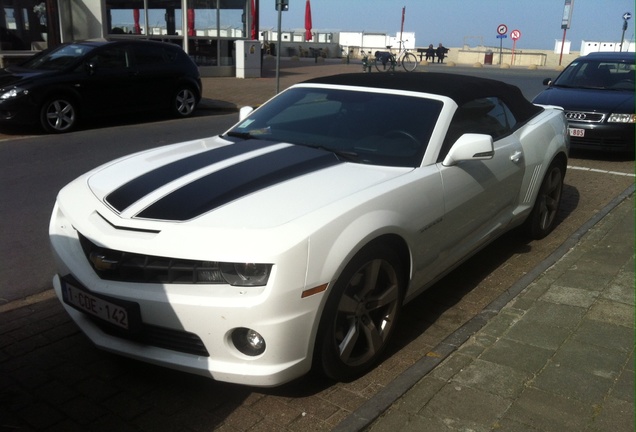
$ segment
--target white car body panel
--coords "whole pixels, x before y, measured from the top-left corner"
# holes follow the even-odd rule
[[[168,165],[239,145],[221,136],[172,145],[122,158],[89,172],[64,188],[60,193],[48,228],[59,275],[54,278],[55,291],[68,313],[98,347],[130,357],[224,381],[261,386],[276,386],[302,375],[310,369],[318,323],[334,283],[352,257],[372,241],[386,235],[401,239],[409,251],[409,285],[405,297],[407,302],[502,233],[522,223],[530,212],[551,159],[561,152],[567,157],[567,133],[562,111],[548,108],[515,132],[494,142],[494,155],[460,161],[447,167],[436,159],[457,104],[446,96],[417,94],[444,103],[419,167],[367,165],[344,161],[254,190],[187,220],[171,220],[140,216],[149,208],[191,184],[261,156],[287,151],[295,145],[281,142],[219,160],[170,179],[123,205],[113,204],[112,194],[144,175],[151,175]],[[101,248],[150,256],[187,260],[273,264],[270,277],[264,286],[234,286],[219,284],[143,283],[102,279],[93,268],[80,243],[79,233]],[[143,323],[197,335],[210,357],[186,353],[111,336],[96,325],[94,321],[63,301],[61,277],[69,275],[93,294],[138,303]],[[252,328],[262,335],[269,349],[252,358],[238,351],[229,336],[235,328]],[[327,287],[304,297],[304,293],[317,287]]]

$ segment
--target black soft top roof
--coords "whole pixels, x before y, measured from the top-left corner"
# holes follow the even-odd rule
[[[476,99],[488,97],[498,97],[506,103],[515,116],[518,122],[526,121],[543,110],[525,99],[518,87],[495,80],[457,74],[433,73],[397,73],[393,74],[351,73],[314,78],[303,83],[355,86],[421,92],[447,96],[456,102],[459,106]]]

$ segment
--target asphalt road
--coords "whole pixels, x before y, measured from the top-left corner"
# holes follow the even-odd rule
[[[48,220],[58,191],[73,179],[95,167],[114,159],[139,151],[164,145],[213,135],[225,130],[237,120],[237,115],[227,115],[217,116],[207,115],[179,121],[173,120],[158,121],[152,117],[141,123],[130,124],[116,118],[91,124],[91,128],[61,136],[38,134],[24,135],[28,130],[13,131],[16,135],[12,138],[6,136],[0,143],[0,254],[3,263],[0,267],[0,304],[38,293],[51,288],[51,279],[55,270],[48,244]]]
[[[573,154],[569,164],[558,228],[547,239],[529,243],[513,232],[503,237],[463,265],[405,308],[397,337],[385,360],[366,376],[350,383],[330,383],[310,375],[280,388],[267,390],[225,384],[125,359],[96,350],[70,321],[51,293],[51,279],[54,269],[48,246],[48,219],[58,190],[77,175],[111,159],[143,149],[220,132],[236,120],[236,115],[199,117],[183,121],[147,121],[140,124],[107,122],[82,131],[62,136],[25,136],[19,132],[0,142],[0,310],[3,317],[16,317],[15,323],[26,323],[22,331],[25,342],[13,345],[4,340],[11,359],[2,359],[7,370],[29,368],[29,378],[21,384],[20,393],[9,401],[24,418],[33,413],[30,423],[35,429],[84,430],[91,428],[106,430],[329,430],[477,313],[551,253],[566,239],[617,195],[634,183],[634,162],[593,154]],[[509,77],[527,93],[535,92],[536,73],[530,85],[522,76]],[[2,322],[2,329],[14,331],[10,323]],[[12,304],[29,305],[21,308],[11,308]],[[19,302],[29,295],[32,301]]]

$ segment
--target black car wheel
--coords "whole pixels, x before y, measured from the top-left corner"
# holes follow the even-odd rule
[[[46,132],[55,133],[62,133],[70,131],[76,126],[78,116],[78,112],[75,104],[70,98],[62,97],[55,97],[49,99],[42,105],[40,113],[40,122],[42,127]]]
[[[197,103],[197,97],[190,87],[181,87],[175,94],[173,99],[172,106],[173,113],[176,117],[180,117],[184,118],[192,115],[196,107]]]
[[[550,166],[544,178],[532,211],[525,223],[526,232],[534,239],[541,239],[545,237],[555,228],[557,220],[557,216],[563,188],[563,181],[565,173],[565,167],[556,160]]]
[[[325,308],[317,342],[317,355],[325,375],[339,381],[350,380],[369,370],[376,362],[386,347],[393,332],[401,309],[404,290],[404,279],[401,262],[397,254],[390,249],[379,244],[366,248],[351,260],[334,286]]]

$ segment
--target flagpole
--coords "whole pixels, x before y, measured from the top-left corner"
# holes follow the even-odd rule
[[[402,45],[404,24],[405,14],[405,6],[403,6],[402,13],[401,25],[400,38],[400,44],[399,49],[401,53],[402,50]]]

